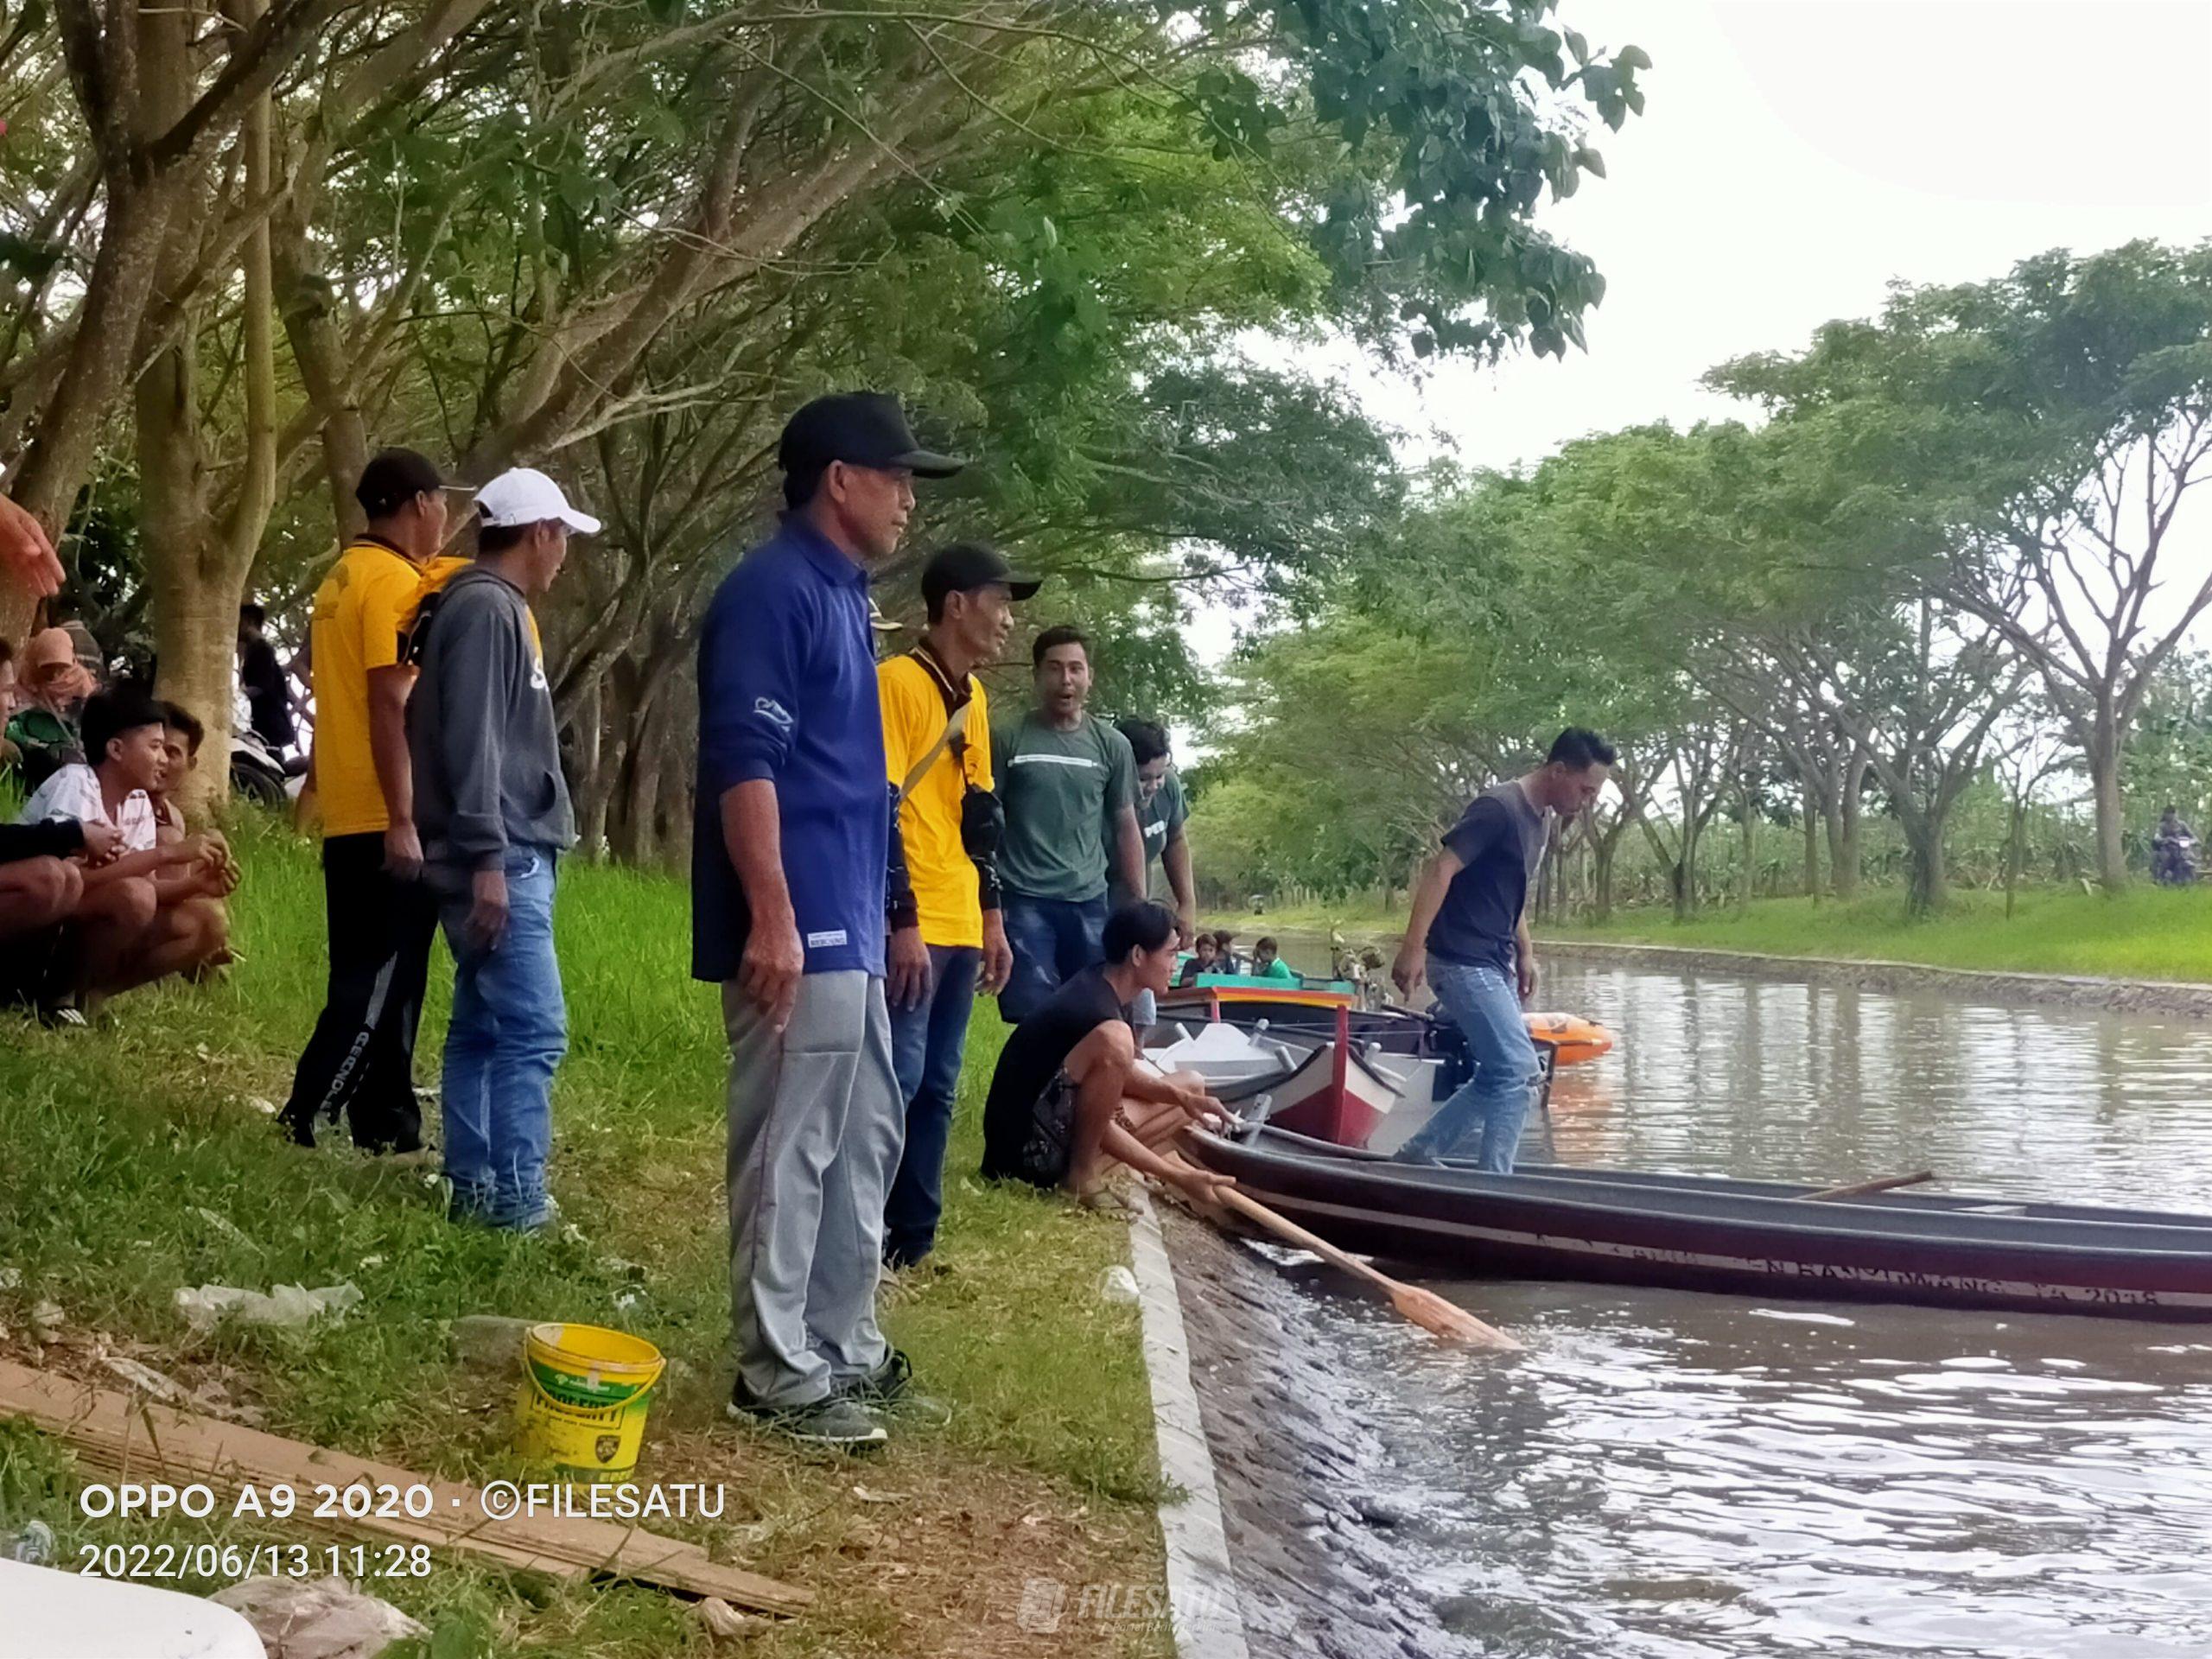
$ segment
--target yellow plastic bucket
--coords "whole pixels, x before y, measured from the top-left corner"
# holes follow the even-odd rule
[[[652,1390],[664,1369],[665,1359],[652,1344],[625,1333],[589,1325],[548,1323],[531,1327],[524,1344],[524,1376],[518,1406],[516,1445],[520,1455],[577,1480],[620,1481],[632,1474],[639,1453]]]

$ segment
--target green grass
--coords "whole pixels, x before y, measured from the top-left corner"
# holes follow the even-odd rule
[[[1539,928],[1540,937],[1609,940],[1790,956],[1891,960],[1955,968],[2181,981],[2212,981],[2212,887],[2171,891],[2139,884],[2115,898],[2075,889],[2024,889],[2008,920],[2001,893],[1955,892],[1942,916],[1922,922],[1908,921],[1897,892],[1879,891],[1843,904],[1783,898],[1714,910],[1679,925],[1664,911],[1620,912],[1604,927],[1554,925]]]
[[[270,828],[238,836],[247,878],[232,906],[241,961],[222,986],[163,988],[118,1001],[108,1029],[67,1037],[0,1020],[0,1259],[21,1277],[0,1299],[0,1353],[97,1378],[100,1345],[255,1408],[272,1430],[379,1455],[423,1471],[479,1479],[507,1468],[513,1376],[474,1371],[448,1357],[446,1322],[471,1313],[612,1324],[656,1342],[677,1367],[654,1407],[642,1478],[719,1481],[728,1489],[728,1516],[696,1535],[737,1560],[817,1590],[818,1610],[747,1643],[747,1653],[802,1655],[1021,1651],[1012,1620],[1025,1575],[1156,1582],[1158,1477],[1135,1313],[1100,1301],[1099,1276],[1128,1252],[1120,1224],[976,1181],[979,1090],[1001,1037],[995,1009],[978,1010],[949,1169],[944,1279],[890,1293],[886,1321],[926,1386],[957,1408],[950,1430],[906,1434],[865,1465],[810,1461],[722,1424],[728,1320],[721,1100],[726,1058],[714,993],[688,980],[688,898],[677,883],[603,868],[566,871],[557,919],[573,1043],[556,1088],[553,1188],[586,1242],[512,1238],[448,1224],[423,1170],[391,1166],[332,1143],[310,1152],[282,1143],[260,1103],[281,1102],[322,995],[321,882],[312,850]],[[437,1631],[436,1659],[522,1653],[627,1659],[711,1650],[683,1604],[644,1588],[550,1586],[442,1553],[432,1576],[378,1587]],[[308,1331],[189,1330],[171,1304],[178,1286],[349,1281],[365,1293],[361,1307]],[[0,1433],[0,1526],[41,1516],[65,1543],[149,1541],[160,1529],[85,1522],[73,1507],[79,1474],[56,1442],[18,1428]],[[1099,1626],[1053,1637],[1054,1652],[1164,1652],[1159,1628]],[[448,985],[442,964],[422,1043],[422,1076],[434,1078]],[[31,1308],[48,1299],[64,1310],[63,1333],[41,1351],[29,1336]],[[297,1532],[228,1527],[168,1535],[291,1542]],[[960,1636],[988,1625],[995,1646]]]
[[[2212,982],[2212,885],[2172,891],[2139,883],[2115,899],[2075,887],[2022,889],[2008,919],[2000,892],[1955,890],[1942,915],[1919,923],[1907,919],[1900,890],[1876,888],[1847,903],[1789,898],[1713,907],[1681,924],[1662,907],[1623,910],[1603,925],[1564,922],[1539,925],[1537,937],[1657,944],[1774,955],[1891,960],[1965,969]],[[1228,920],[1208,915],[1201,927],[1230,926],[1245,950],[1267,931],[1322,936],[1333,927],[1354,941],[1396,942],[1404,917],[1362,900],[1358,905],[1306,904]]]
[[[1333,928],[1350,938],[1393,932],[1402,926],[1402,917],[1363,901],[1357,905],[1334,906],[1319,902],[1302,904],[1231,918],[1204,913],[1199,923],[1200,929],[1228,927],[1246,950],[1258,937],[1281,931],[1324,935]]]

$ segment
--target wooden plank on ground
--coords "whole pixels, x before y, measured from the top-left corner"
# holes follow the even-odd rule
[[[432,1499],[429,1516],[372,1515],[319,1521],[302,1511],[289,1519],[353,1534],[371,1533],[467,1552],[565,1578],[596,1574],[632,1580],[768,1613],[792,1614],[811,1604],[812,1592],[710,1560],[698,1545],[667,1538],[630,1523],[571,1516],[523,1516],[499,1521],[486,1520],[476,1486],[434,1478],[356,1454],[298,1441],[0,1360],[0,1419],[20,1418],[66,1440],[96,1466],[136,1480],[201,1481],[231,1497],[242,1486],[290,1485],[311,1510],[315,1487],[428,1489]]]

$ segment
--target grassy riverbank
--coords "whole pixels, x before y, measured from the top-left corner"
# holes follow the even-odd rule
[[[1879,889],[1843,904],[1783,898],[1715,908],[1681,924],[1662,908],[1620,911],[1605,925],[1545,924],[1537,937],[1666,945],[1785,956],[1890,960],[1964,969],[2212,982],[2212,884],[2177,892],[2139,884],[2116,898],[2067,888],[2023,890],[2008,919],[2001,893],[1955,892],[1942,916],[1917,923],[1906,919],[1900,893]],[[1342,909],[1311,905],[1224,923],[1212,918],[1201,925],[1230,925],[1246,949],[1261,932],[1323,934],[1333,926],[1351,938],[1395,944],[1404,917],[1368,906]]]
[[[1886,891],[1840,905],[1785,898],[1718,911],[1679,925],[1663,912],[1622,912],[1604,927],[1549,926],[1541,931],[1554,936],[1783,955],[1900,961],[1953,968],[2178,981],[2212,981],[2212,887],[2172,891],[2139,884],[2114,899],[2075,888],[2023,891],[2012,918],[2006,918],[2001,893],[1955,893],[1942,916],[1917,924],[1904,919],[1898,894]]]
[[[117,1004],[110,1028],[66,1038],[0,1018],[0,1354],[105,1382],[99,1351],[132,1357],[276,1430],[455,1478],[485,1478],[504,1468],[514,1376],[469,1369],[449,1355],[446,1324],[469,1313],[610,1323],[655,1341],[678,1367],[653,1410],[642,1478],[722,1484],[725,1518],[693,1532],[720,1554],[817,1592],[815,1611],[745,1642],[759,1656],[1164,1654],[1165,1630],[1136,1621],[1071,1621],[1057,1635],[1021,1631],[1015,1618],[1028,1580],[1155,1584],[1160,1574],[1154,1446],[1135,1310],[1102,1303],[1100,1274],[1128,1254],[1124,1226],[976,1182],[979,1088],[1001,1037],[995,1012],[980,1014],[950,1162],[944,1278],[888,1293],[886,1321],[928,1388],[956,1407],[950,1429],[903,1432],[884,1454],[861,1461],[808,1459],[725,1424],[727,1304],[721,1094],[725,1061],[714,995],[688,980],[687,897],[672,881],[582,867],[564,875],[558,926],[574,1035],[556,1095],[553,1186],[581,1238],[512,1239],[447,1224],[423,1170],[281,1143],[269,1121],[321,1000],[321,879],[310,849],[270,831],[240,837],[246,880],[234,905],[240,961],[224,986],[143,993]],[[433,1627],[436,1659],[530,1654],[574,1659],[652,1659],[717,1650],[684,1603],[644,1588],[554,1587],[441,1554],[430,1577],[370,1586]],[[361,1288],[363,1305],[311,1331],[188,1330],[171,1304],[178,1286],[341,1282]],[[151,1541],[156,1528],[86,1523],[73,1513],[76,1474],[54,1441],[0,1427],[0,1526],[41,1516],[65,1544]],[[308,1542],[283,1530],[194,1527],[168,1537]],[[443,969],[426,1024],[423,1076],[433,1078],[445,996]]]

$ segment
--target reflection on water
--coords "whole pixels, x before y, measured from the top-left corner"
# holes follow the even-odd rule
[[[1573,1285],[1486,1282],[1440,1287],[1531,1340],[1526,1357],[1470,1363],[1350,1300],[1317,1305],[1316,1321],[1374,1381],[1370,1422],[1409,1486],[1408,1567],[1469,1652],[1559,1659],[1834,1654],[2159,1659],[2212,1654],[2212,1340],[2201,1326],[1747,1300]],[[1549,1128],[1562,1160],[1834,1182],[1928,1167],[1955,1188],[2212,1211],[2212,1029],[2177,1021],[1983,1007],[1771,982],[1551,966],[1541,1001],[1605,1021],[1622,1039],[1608,1060],[1561,1074]]]

